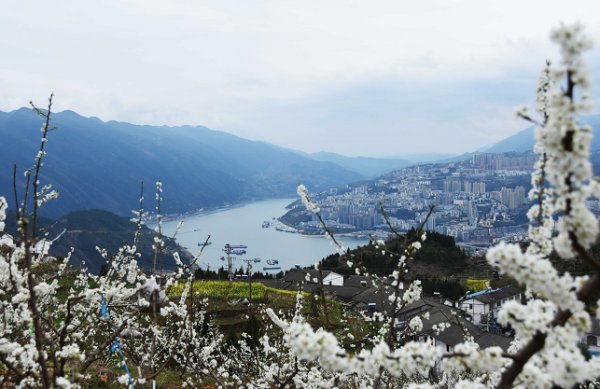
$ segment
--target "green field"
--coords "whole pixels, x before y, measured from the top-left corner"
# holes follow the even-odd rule
[[[233,281],[231,284],[227,281],[205,280],[195,280],[192,287],[195,295],[221,299],[226,299],[249,298],[250,283],[246,281]],[[281,290],[268,287],[259,282],[252,282],[252,300],[265,300],[270,293],[276,293],[288,295],[295,295],[296,291]],[[181,295],[185,285],[183,281],[169,288],[168,293],[171,297]]]

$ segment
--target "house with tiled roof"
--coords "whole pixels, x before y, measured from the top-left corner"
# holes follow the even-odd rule
[[[375,286],[375,281],[372,277],[368,276],[358,275],[350,275],[345,278],[344,282],[344,286],[364,288],[364,287],[368,287],[369,288]]]
[[[423,298],[413,303],[408,305],[401,310],[399,314],[400,323],[406,326],[412,318],[417,316],[421,317],[423,328],[414,335],[414,339],[424,342],[428,342],[440,348],[447,353],[452,353],[456,345],[463,342],[467,336],[472,337],[477,344],[482,348],[494,346],[498,346],[507,351],[512,339],[506,336],[490,333],[481,329],[468,320],[462,311],[456,308],[450,307],[429,298]],[[443,325],[444,330],[439,331],[437,329]]]
[[[364,287],[345,286],[328,285],[324,285],[323,288],[327,296],[335,299],[345,303],[351,305],[355,296],[361,293],[368,288]]]
[[[392,303],[389,298],[395,293],[395,288],[388,283],[381,281],[376,286],[366,287],[359,293],[353,296],[351,304],[357,311],[384,312],[391,314],[392,312]],[[404,290],[400,289],[400,294],[401,296]]]
[[[512,300],[521,301],[523,295],[523,291],[513,285],[509,285],[505,287],[496,289],[488,289],[466,295],[459,303],[460,309],[470,316],[474,324],[490,329],[490,324],[494,324],[498,312],[505,303]]]
[[[321,276],[319,271],[314,269],[290,269],[284,274],[283,281],[295,284],[299,283],[314,284],[318,284]],[[343,275],[327,270],[322,270],[323,281],[323,285],[327,285],[344,286],[344,279]]]

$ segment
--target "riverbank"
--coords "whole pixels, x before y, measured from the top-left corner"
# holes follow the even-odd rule
[[[341,232],[333,230],[332,232],[336,238],[341,237],[352,239],[386,240],[394,235],[390,231],[378,230],[373,231],[371,230],[365,230]],[[296,233],[306,237],[328,237],[327,233],[321,231],[307,231],[299,229],[296,227],[287,223],[280,218],[277,220],[281,228],[277,231]]]
[[[233,266],[237,269],[244,264],[242,259],[261,258],[260,262],[254,268],[261,271],[267,260],[278,259],[281,270],[291,268],[298,264],[305,266],[311,265],[325,257],[336,252],[336,248],[326,236],[305,236],[295,231],[290,230],[286,232],[276,230],[275,226],[279,226],[278,218],[286,211],[286,206],[296,199],[285,198],[258,201],[199,213],[163,223],[163,233],[168,236],[175,232],[176,226],[182,220],[184,224],[176,238],[179,244],[192,250],[198,247],[198,242],[204,242],[209,234],[212,245],[205,247],[199,262],[200,266],[214,270],[222,266],[227,267],[226,261],[220,259],[224,256],[223,248],[226,244],[247,246],[245,253],[235,257]],[[339,237],[344,247],[352,248],[368,243],[369,238]],[[273,227],[263,228],[265,220],[274,223]]]
[[[245,206],[257,202],[275,200],[289,200],[289,204],[293,203],[297,198],[285,197],[277,197],[275,198],[261,198],[246,200],[232,204],[227,203],[222,205],[209,207],[204,207],[182,213],[174,214],[162,214],[162,222],[168,222],[177,221],[182,219],[200,215],[204,215],[216,212],[225,211]],[[152,213],[147,216],[144,220],[145,223],[151,225],[157,222],[156,214]]]

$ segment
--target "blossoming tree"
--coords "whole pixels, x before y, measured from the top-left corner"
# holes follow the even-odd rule
[[[531,224],[529,231],[530,243],[524,252],[519,245],[502,243],[488,251],[487,261],[526,286],[529,298],[525,304],[515,301],[504,304],[497,319],[504,325],[511,325],[516,331],[516,337],[508,353],[497,347],[480,349],[474,341],[467,338],[450,353],[445,353],[430,344],[412,341],[400,345],[394,337],[381,336],[372,348],[350,353],[340,347],[338,340],[330,333],[322,329],[315,331],[305,323],[280,320],[274,312],[269,312],[273,319],[284,331],[290,347],[303,360],[319,360],[322,369],[372,377],[375,386],[391,385],[415,388],[454,387],[469,388],[496,387],[500,388],[519,387],[535,388],[570,387],[578,383],[592,382],[600,376],[600,358],[596,356],[586,359],[578,347],[581,336],[590,328],[592,315],[600,315],[593,297],[600,288],[600,262],[587,251],[598,238],[598,221],[585,205],[588,198],[600,198],[600,184],[593,176],[589,158],[592,129],[579,123],[579,115],[588,109],[589,78],[580,55],[592,45],[583,34],[582,27],[578,24],[571,26],[563,25],[552,32],[551,37],[560,47],[562,60],[557,68],[545,67],[538,86],[538,111],[542,119],[536,121],[523,109],[519,116],[537,123],[535,151],[540,157],[533,175],[530,197],[535,203],[528,214]],[[559,274],[548,258],[555,251],[562,261],[586,261],[594,270],[591,276],[573,277],[569,273]],[[392,332],[395,327],[392,314],[404,304],[420,297],[420,287],[416,281],[399,300],[399,295],[392,296],[394,305],[388,331]],[[404,255],[400,255],[398,270],[402,271],[412,252],[420,247],[419,241],[407,245]],[[304,187],[298,190],[308,210],[318,213],[320,208],[311,203]],[[402,273],[394,272],[397,281]]]
[[[397,329],[397,313],[408,304],[421,298],[420,282],[408,279],[410,264],[426,237],[422,231],[406,242],[402,253],[392,253],[399,263],[393,274],[392,289],[387,317],[382,316],[368,347],[347,351],[329,327],[325,294],[320,295],[326,326],[315,330],[302,316],[302,295],[292,315],[265,309],[271,325],[257,345],[244,336],[237,347],[228,346],[215,326],[208,322],[203,303],[197,300],[190,268],[175,256],[178,273],[160,281],[154,270],[149,276],[138,268],[137,234],[132,244],[110,257],[108,274],[99,277],[83,271],[72,272],[65,261],[48,263],[46,257],[32,249],[40,241],[37,225],[38,208],[57,195],[48,185],[40,187],[40,173],[51,123],[52,97],[47,110],[36,109],[43,118],[42,139],[33,167],[26,171],[26,183],[20,203],[15,204],[20,238],[18,247],[0,251],[0,387],[7,383],[23,387],[79,387],[89,385],[91,368],[98,360],[114,364],[115,369],[123,369],[118,381],[128,387],[146,385],[166,369],[179,372],[185,386],[199,387],[208,381],[222,387],[272,388],[307,387],[507,388],[512,387],[542,388],[571,387],[578,383],[591,383],[600,376],[600,357],[585,358],[577,346],[580,338],[590,327],[592,317],[599,315],[594,295],[600,288],[600,262],[587,252],[598,237],[598,221],[585,205],[587,198],[600,196],[600,183],[593,177],[589,158],[592,129],[579,123],[579,115],[587,109],[589,80],[580,55],[590,46],[579,25],[560,27],[552,33],[552,39],[559,44],[563,58],[557,68],[545,67],[538,86],[538,121],[522,109],[520,116],[537,124],[535,152],[540,156],[532,180],[529,244],[525,251],[518,245],[501,244],[489,250],[487,261],[527,287],[528,302],[506,302],[497,320],[516,329],[516,337],[508,352],[498,347],[481,348],[468,336],[450,352],[410,338],[423,327],[420,318],[413,318],[405,329]],[[594,269],[592,275],[579,277],[558,273],[548,258],[554,251],[564,261],[584,260]],[[319,210],[302,185],[298,191],[307,208],[319,216]],[[8,203],[0,196],[0,232],[4,230]],[[163,247],[159,218],[154,261],[155,265]],[[171,300],[167,290],[175,283],[183,283],[182,294]],[[366,273],[357,261],[349,257],[346,263],[360,273]],[[135,222],[141,227],[144,212],[141,199]],[[157,184],[158,211],[159,215],[162,185]],[[405,291],[400,288],[401,282],[412,281]],[[49,265],[53,271],[41,271]]]

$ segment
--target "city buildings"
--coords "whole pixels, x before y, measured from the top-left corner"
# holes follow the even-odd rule
[[[466,250],[483,253],[487,247],[500,240],[519,241],[526,237],[528,221],[526,215],[529,204],[527,196],[533,164],[536,158],[532,152],[527,153],[477,154],[464,161],[419,165],[398,170],[371,181],[330,190],[313,196],[321,210],[321,217],[328,227],[337,233],[349,233],[362,234],[389,231],[389,225],[400,233],[421,226],[430,207],[434,206],[434,212],[425,223],[424,229],[453,236]],[[305,217],[282,217],[282,220],[303,233],[324,233],[317,216],[307,213]],[[299,206],[290,211],[296,214],[306,212],[303,207]]]

